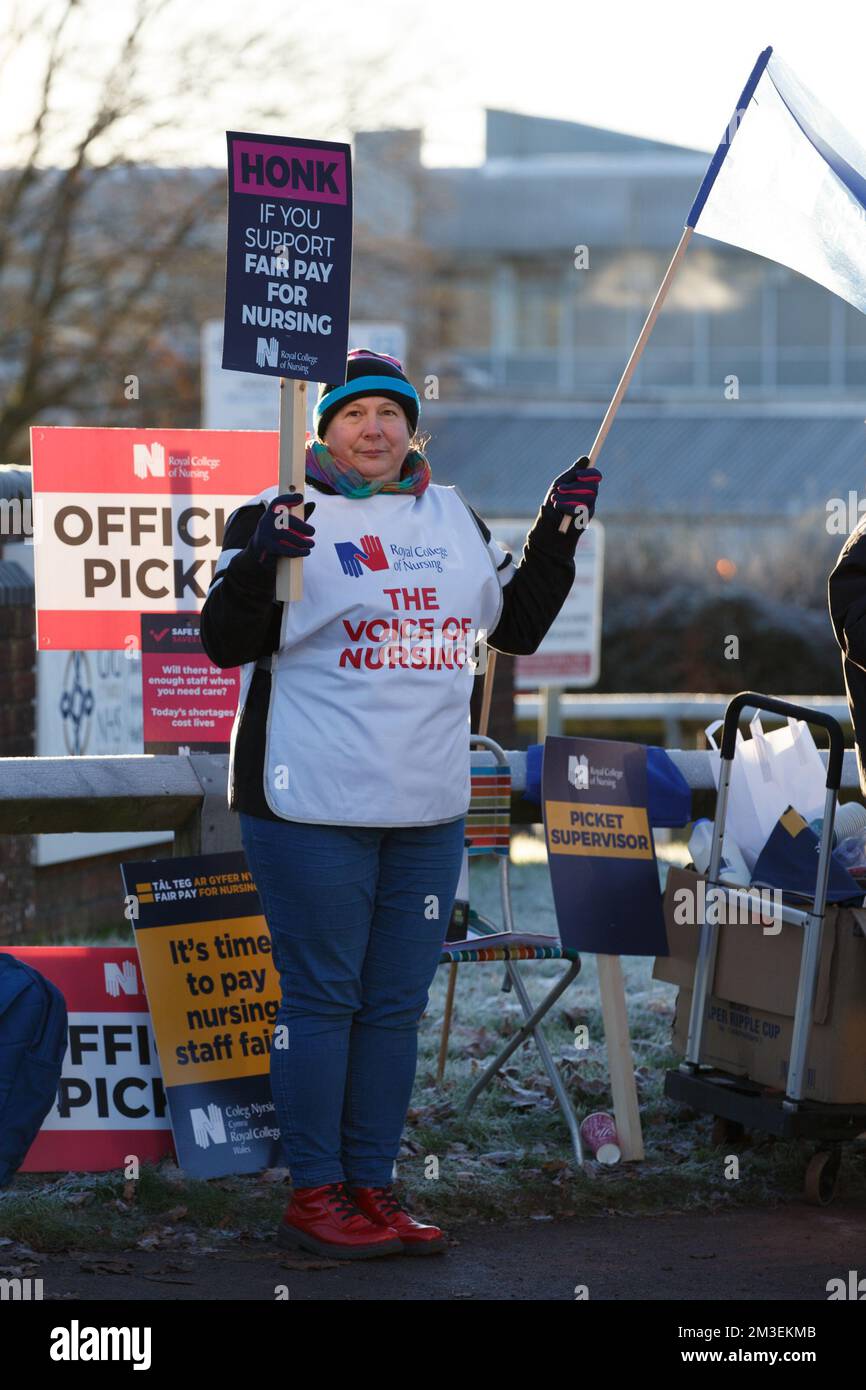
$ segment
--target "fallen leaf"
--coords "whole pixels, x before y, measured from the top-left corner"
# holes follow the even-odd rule
[[[609,1094],[607,1083],[603,1081],[588,1079],[580,1076],[574,1084],[577,1097],[592,1100]]]
[[[96,1274],[131,1274],[135,1271],[130,1261],[117,1258],[96,1256],[96,1257],[85,1258],[80,1261],[79,1267],[82,1272]]]
[[[590,1023],[591,1016],[587,1011],[579,1007],[566,1007],[559,1010],[560,1017],[565,1023],[569,1030],[572,1032],[578,1023]]]
[[[147,1251],[160,1248],[162,1241],[160,1236],[153,1234],[148,1234],[139,1239],[136,1243],[136,1248]]]
[[[472,1029],[465,1043],[461,1038],[461,1049],[468,1056],[479,1059],[486,1058],[499,1048],[500,1042],[499,1037],[494,1037],[483,1027]]]
[[[425,1106],[413,1107],[407,1112],[407,1122],[415,1125],[426,1122],[439,1121],[450,1117],[456,1112],[453,1102],[446,1100],[435,1102]]]

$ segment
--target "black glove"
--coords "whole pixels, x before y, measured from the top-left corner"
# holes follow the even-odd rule
[[[312,539],[315,529],[306,520],[317,505],[313,501],[304,505],[304,520],[294,513],[290,513],[286,509],[301,502],[301,494],[291,491],[274,498],[260,519],[249,544],[251,552],[262,567],[274,569],[279,558],[302,558],[307,556],[315,543]]]
[[[543,505],[544,511],[560,520],[563,515],[572,515],[574,528],[579,531],[585,529],[594,514],[601,474],[597,469],[590,466],[589,456],[582,456],[552,483]]]

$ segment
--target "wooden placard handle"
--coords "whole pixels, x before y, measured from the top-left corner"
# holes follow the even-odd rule
[[[301,380],[280,378],[279,473],[279,494],[291,491],[301,493],[302,500],[292,511],[304,518],[307,382]],[[277,564],[275,595],[277,600],[295,602],[301,599],[303,590],[302,558],[279,560]]]
[[[639,1161],[645,1158],[633,1058],[630,1039],[621,961],[619,956],[598,954],[596,958],[614,1115],[619,1145],[623,1161]]]

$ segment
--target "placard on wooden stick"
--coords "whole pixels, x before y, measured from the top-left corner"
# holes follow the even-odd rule
[[[542,770],[542,803],[550,877],[562,945],[596,954],[614,1112],[623,1158],[635,1160],[644,1156],[620,955],[667,955],[659,882],[647,802],[646,750],[643,746],[610,740],[550,737],[545,740]]]
[[[298,491],[303,499],[293,511],[303,518],[305,473],[307,384],[311,381],[344,384],[348,344],[352,237],[351,153],[348,144],[228,131],[228,220],[223,368],[277,376],[281,379],[278,492]],[[280,561],[277,572],[276,598],[290,601],[302,597],[302,561]]]

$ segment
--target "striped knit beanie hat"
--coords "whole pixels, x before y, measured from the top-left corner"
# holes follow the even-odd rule
[[[375,353],[368,349],[357,349],[348,353],[346,384],[321,384],[313,418],[317,437],[323,441],[328,425],[336,412],[350,400],[372,395],[383,396],[391,399],[401,406],[407,418],[411,436],[417,428],[420,411],[420,399],[416,390],[405,375],[402,365],[397,358]]]

